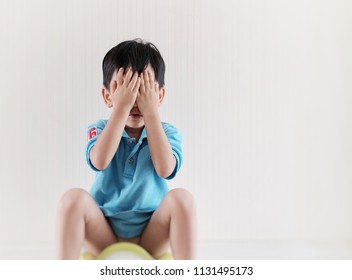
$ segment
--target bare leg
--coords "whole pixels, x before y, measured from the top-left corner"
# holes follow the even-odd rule
[[[114,234],[100,209],[88,192],[82,189],[75,188],[67,191],[62,197],[59,204],[57,216],[57,243],[57,259],[78,259],[79,257],[81,248],[84,243],[91,253],[96,254],[109,245],[113,243],[117,242],[117,238]]]
[[[196,212],[194,200],[191,194],[186,189],[174,189],[167,194],[157,209],[154,213],[141,237],[140,244],[144,248],[155,257],[159,257],[167,250],[169,242],[175,259],[195,259],[196,227]]]

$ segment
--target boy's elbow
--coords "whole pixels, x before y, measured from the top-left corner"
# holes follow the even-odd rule
[[[96,160],[93,158],[90,159],[91,163],[94,167],[95,168],[100,171],[102,171],[106,169],[108,165],[109,164],[103,161]]]
[[[98,156],[96,152],[95,151],[95,147],[93,147],[90,151],[90,161],[94,168],[100,171],[102,171],[106,169],[109,164],[109,162],[103,158]]]
[[[157,171],[158,176],[162,178],[167,178],[172,174],[165,171],[161,170],[163,171]]]
[[[174,171],[175,168],[177,163],[175,156],[173,155],[170,159],[169,161],[159,162],[155,167],[157,173],[159,177],[163,178],[167,178],[171,176]]]
[[[173,173],[174,167],[170,166],[169,167],[165,166],[160,166],[162,167],[156,168],[156,171],[159,177],[163,178],[167,178]]]
[[[106,169],[107,167],[107,165],[95,163],[92,162],[93,165],[97,170],[102,171]]]

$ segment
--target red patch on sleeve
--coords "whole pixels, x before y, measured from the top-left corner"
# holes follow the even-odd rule
[[[89,140],[97,136],[97,132],[96,127],[94,127],[90,129],[88,133],[88,140]]]

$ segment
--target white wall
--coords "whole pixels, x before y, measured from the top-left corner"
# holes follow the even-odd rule
[[[352,94],[352,36],[352,1],[334,0],[291,1],[269,0],[216,1],[186,0],[111,1],[61,0],[10,1],[0,0],[0,116],[1,124],[0,151],[0,258],[7,258],[5,246],[39,246],[53,243],[56,205],[62,192],[73,186],[89,188],[94,176],[85,163],[86,126],[97,119],[110,116],[99,95],[102,82],[101,59],[111,47],[124,40],[140,37],[156,44],[163,55],[167,66],[166,77],[167,97],[161,109],[163,119],[175,124],[184,134],[185,163],[180,174],[169,186],[187,187],[198,200],[200,240],[346,240],[352,237]]]

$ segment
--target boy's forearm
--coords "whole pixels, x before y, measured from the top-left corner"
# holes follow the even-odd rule
[[[153,164],[156,171],[159,176],[165,178],[169,177],[172,173],[174,169],[176,164],[176,160],[173,154],[170,144],[164,131],[161,122],[158,112],[144,116],[145,126],[147,132],[148,140],[148,144],[150,151]]]
[[[100,170],[104,170],[110,163],[118,148],[129,112],[126,110],[114,109],[107,123],[99,137],[90,152],[90,159],[94,167]]]

